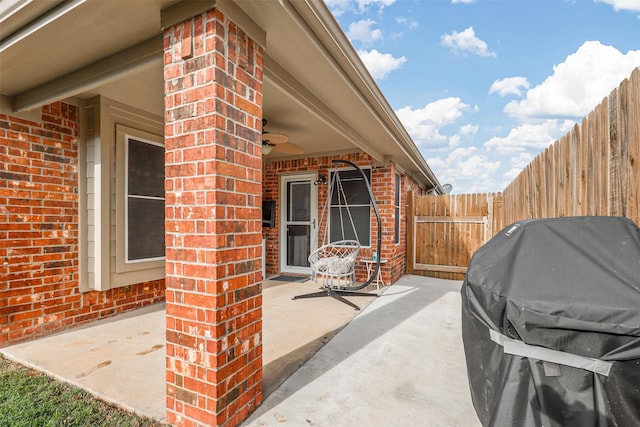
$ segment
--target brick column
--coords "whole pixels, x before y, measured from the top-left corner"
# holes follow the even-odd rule
[[[263,49],[231,22],[218,10],[211,10],[165,30],[164,47],[166,175],[166,259],[167,421],[175,425],[233,426],[245,419],[262,400],[262,384],[261,207],[262,166],[260,137],[262,110]]]

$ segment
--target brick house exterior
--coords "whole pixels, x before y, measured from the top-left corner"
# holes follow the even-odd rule
[[[253,2],[186,2],[170,0],[129,2],[117,6],[118,16],[136,16],[141,34],[146,27],[153,37],[122,50],[122,39],[113,36],[113,52],[68,72],[44,67],[27,74],[29,64],[20,63],[21,51],[31,49],[45,60],[51,45],[43,42],[49,24],[57,32],[71,31],[79,16],[107,16],[114,4],[90,1],[73,9],[36,10],[41,4],[25,6],[10,17],[0,56],[3,77],[0,102],[0,348],[166,300],[167,422],[176,425],[238,425],[262,402],[262,263],[264,255],[267,277],[285,271],[282,258],[281,185],[283,178],[298,173],[330,176],[333,159],[346,159],[370,170],[372,190],[381,214],[382,230],[371,220],[371,238],[382,231],[383,280],[391,284],[403,274],[406,265],[405,204],[407,190],[441,192],[441,187],[362,65],[353,70],[352,98],[343,91],[323,100],[310,74],[277,64],[295,60],[296,53],[268,45],[265,28],[272,28],[272,40],[323,41],[337,64],[344,60],[338,52],[350,51],[352,62],[357,56],[322,2],[272,2],[264,10]],[[289,114],[311,128],[304,155],[289,157],[262,156],[262,117],[283,108],[274,88],[301,96]],[[163,195],[139,196],[131,191],[136,176],[135,148],[164,157]],[[135,211],[154,203],[163,205],[163,247],[136,247],[136,240],[146,240]],[[320,144],[311,137],[324,134],[315,122],[329,123],[327,134],[343,145],[312,152]],[[275,227],[262,228],[262,200],[276,200]],[[161,93],[149,88],[149,103],[130,98],[131,92],[143,99],[147,93],[133,90],[160,75]],[[317,185],[318,216],[327,197],[328,186]],[[99,22],[95,28],[114,33],[116,22]],[[36,31],[29,31],[31,25],[41,25],[37,13],[52,19]],[[338,112],[347,99],[356,104],[345,107],[362,117]],[[76,58],[57,50],[61,63],[71,64]],[[367,280],[365,266],[357,266],[357,280]],[[292,7],[307,26],[290,21]],[[297,34],[275,34],[288,24]],[[360,256],[369,257],[374,246],[365,246]],[[71,43],[92,43],[78,36]],[[153,185],[141,177],[142,187]]]
[[[80,288],[78,266],[79,262],[78,137],[78,112],[75,106],[59,102],[43,107],[41,121],[31,121],[0,114],[0,260],[0,346],[19,342],[164,300],[164,280],[155,280],[103,291],[84,291]]]
[[[331,160],[339,159],[352,161],[362,168],[371,168],[371,187],[380,213],[383,230],[382,237],[381,258],[388,260],[381,268],[382,279],[386,283],[393,283],[405,272],[406,264],[406,193],[409,191],[422,192],[417,183],[410,177],[400,174],[393,162],[383,165],[378,165],[367,155],[362,153],[270,162],[264,162],[263,200],[277,200],[277,213],[280,214],[282,199],[279,182],[282,175],[299,172],[311,172],[328,177],[335,167]],[[280,250],[280,215],[276,215],[275,227],[263,229],[263,236],[265,240],[266,276],[277,274],[281,271]],[[329,190],[328,185],[319,185],[318,190],[318,212],[319,224],[318,228],[321,234],[325,229],[327,218],[322,219]],[[400,198],[399,239],[395,235],[396,221],[395,206],[396,188],[395,184],[396,174],[400,180]],[[360,261],[356,266],[356,280],[363,282],[368,279],[365,265]],[[376,248],[374,244],[361,248],[359,258],[370,258]],[[377,224],[372,214],[371,219],[371,242],[375,241],[377,233]],[[322,237],[318,237],[318,245],[322,244]]]

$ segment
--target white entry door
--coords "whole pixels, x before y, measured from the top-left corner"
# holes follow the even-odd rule
[[[280,211],[281,219],[280,239],[281,245],[280,264],[282,272],[311,274],[308,257],[311,252],[316,249],[317,243],[316,235],[317,231],[317,188],[314,183],[317,179],[316,174],[300,174],[286,175],[282,177],[280,194],[281,200],[280,206],[282,207]]]

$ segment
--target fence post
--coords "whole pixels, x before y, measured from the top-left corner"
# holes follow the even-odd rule
[[[413,191],[409,191],[407,195],[407,211],[406,216],[407,220],[406,229],[406,269],[406,274],[413,274],[415,257],[414,251],[415,243],[415,195]]]

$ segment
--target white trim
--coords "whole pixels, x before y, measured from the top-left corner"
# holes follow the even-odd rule
[[[124,205],[125,215],[125,228],[124,226],[125,240],[124,247],[125,253],[124,262],[127,264],[133,264],[161,260],[165,260],[166,256],[160,257],[152,257],[148,258],[131,260],[129,257],[129,232],[129,198],[132,197],[137,199],[160,200],[165,200],[165,197],[130,195],[127,183],[129,182],[129,144],[132,139],[136,141],[156,146],[164,149],[164,145],[156,141],[154,141],[134,135],[130,133],[125,133],[124,137],[125,175],[124,179],[125,185],[124,191],[125,201]]]
[[[134,260],[129,260],[128,247],[128,189],[127,185],[128,179],[128,148],[129,140],[131,139],[160,147],[164,147],[162,136],[154,134],[120,124],[116,124],[116,151],[117,155],[116,164],[116,181],[117,185],[116,198],[116,273],[122,273],[148,269],[158,267],[163,267],[166,257],[157,257]],[[155,199],[152,197],[145,197],[151,199]],[[159,200],[163,198],[154,198]]]
[[[16,13],[33,1],[34,0],[5,0],[2,2],[0,2],[0,25]]]
[[[394,245],[399,246],[402,241],[401,224],[402,226],[402,195],[403,191],[402,178],[401,174],[395,171],[394,175],[396,180],[394,183]],[[396,206],[395,202],[397,196],[398,203]],[[396,216],[396,211],[397,213],[397,219]],[[396,230],[397,232],[397,237],[396,234]]]
[[[35,33],[60,18],[85,2],[87,0],[72,0],[61,4],[45,14],[21,28],[5,39],[0,44],[0,53],[6,50],[17,43]],[[2,8],[8,12],[2,12],[2,19],[0,23],[27,5],[30,1],[23,2],[18,0],[10,3]]]
[[[287,259],[286,245],[287,231],[286,229],[287,225],[286,215],[287,203],[286,191],[287,183],[297,181],[309,181],[310,191],[310,221],[311,225],[310,234],[310,244],[309,253],[312,253],[317,247],[317,238],[314,238],[314,234],[317,234],[318,222],[318,200],[317,187],[313,184],[318,178],[318,172],[294,173],[281,176],[280,185],[279,221],[280,251],[280,271],[287,273],[311,274],[311,267],[305,267],[287,266]]]

